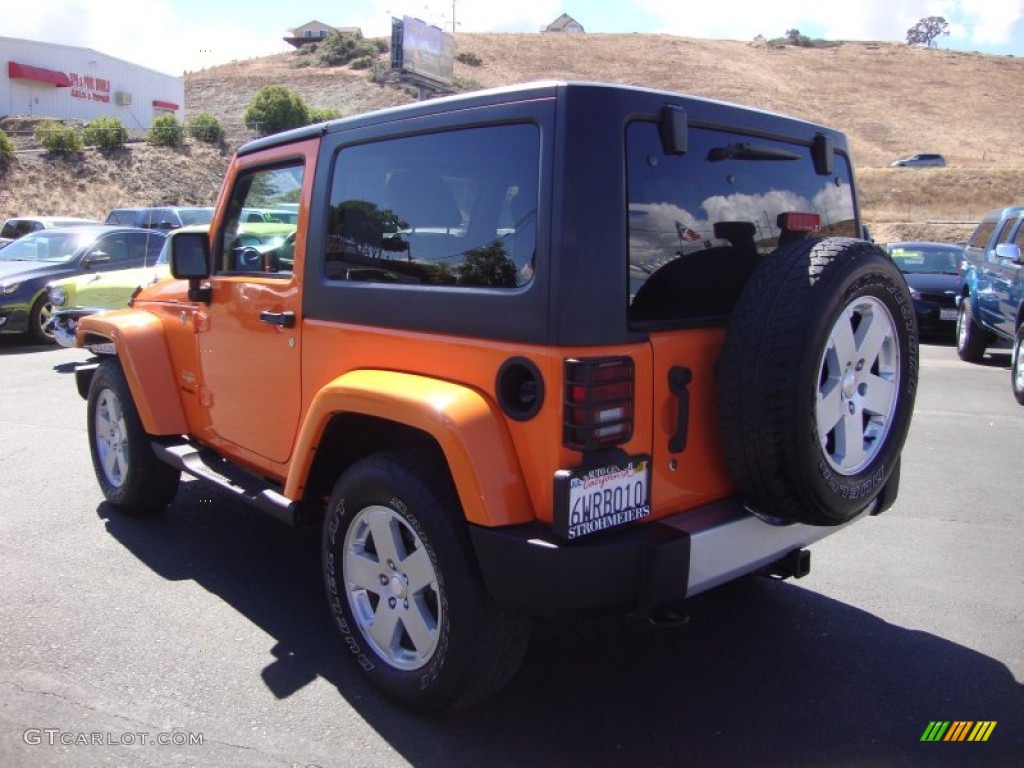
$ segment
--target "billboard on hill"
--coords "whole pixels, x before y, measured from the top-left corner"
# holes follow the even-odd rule
[[[413,79],[421,79],[432,85],[451,85],[453,75],[455,48],[455,41],[453,36],[418,19],[405,16],[401,19],[392,18],[391,66]]]

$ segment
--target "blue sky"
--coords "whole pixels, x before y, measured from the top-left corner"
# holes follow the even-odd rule
[[[905,41],[906,31],[921,18],[935,15],[947,18],[951,34],[938,40],[939,48],[1024,57],[1024,0],[736,0],[525,0],[503,3],[485,0],[351,0],[347,2],[309,0],[288,3],[253,0],[30,0],[15,14],[4,14],[0,35],[87,47],[172,74],[289,49],[281,39],[288,29],[315,19],[336,26],[359,26],[368,37],[389,34],[391,16],[410,15],[449,30],[468,32],[535,32],[565,11],[592,33],[664,33],[688,37],[750,40],[757,36],[780,37],[794,27],[807,36],[851,40]]]

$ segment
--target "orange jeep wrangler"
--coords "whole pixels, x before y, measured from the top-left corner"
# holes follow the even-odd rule
[[[530,616],[612,613],[670,617],[686,598],[749,573],[802,576],[810,566],[806,546],[860,517],[886,510],[896,498],[900,455],[910,423],[917,379],[918,343],[912,301],[902,276],[880,249],[863,239],[847,141],[839,132],[781,116],[665,92],[599,84],[541,83],[451,97],[320,124],[253,141],[239,149],[222,187],[210,233],[174,234],[171,263],[175,278],[143,289],[129,309],[86,317],[77,328],[77,343],[97,356],[78,371],[96,477],[108,502],[126,514],[153,514],[171,503],[182,471],[215,483],[290,524],[320,524],[326,598],[345,647],[378,688],[410,707],[433,710],[466,706],[496,691],[513,676],[526,650]],[[241,211],[298,203],[296,231],[279,244],[255,247],[239,240]]]

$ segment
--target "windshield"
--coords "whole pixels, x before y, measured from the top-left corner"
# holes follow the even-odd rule
[[[908,274],[930,273],[935,274],[957,274],[962,251],[955,247],[898,246],[890,248],[890,255],[901,272]]]
[[[73,260],[77,252],[95,239],[95,235],[87,233],[74,233],[61,231],[48,230],[37,232],[17,240],[0,250],[0,261],[24,261],[46,263],[65,263]]]
[[[200,224],[207,224],[211,222],[213,213],[213,208],[197,208],[195,209],[179,209],[179,215],[184,226]]]

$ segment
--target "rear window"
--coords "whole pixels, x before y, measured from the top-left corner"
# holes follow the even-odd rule
[[[533,277],[536,239],[540,132],[533,124],[515,124],[459,130],[383,141],[344,148],[337,157],[333,177],[324,268],[327,279],[474,287],[515,288],[526,285]]]
[[[114,210],[109,213],[104,223],[111,225],[130,226],[134,226],[139,212],[128,210]]]
[[[743,284],[759,260],[780,245],[780,213],[815,213],[820,220],[820,235],[858,237],[847,158],[836,154],[835,173],[826,177],[815,173],[809,147],[692,126],[688,136],[688,151],[683,155],[665,156],[655,123],[633,122],[627,129],[630,320],[640,323],[715,318],[729,315]]]
[[[968,247],[973,248],[981,249],[985,247],[995,229],[997,221],[993,220],[987,220],[980,223],[971,236],[968,242]]]

